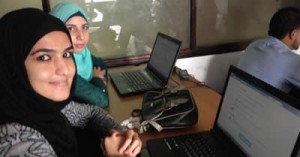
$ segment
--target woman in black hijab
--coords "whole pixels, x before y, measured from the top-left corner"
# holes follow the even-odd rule
[[[104,147],[107,155],[134,156],[140,151],[141,143],[136,133],[131,130],[126,130],[117,123],[103,110],[95,106],[84,105],[71,101],[74,85],[73,81],[76,70],[72,54],[73,49],[70,36],[64,24],[59,20],[37,9],[29,8],[13,11],[3,16],[0,20],[0,47],[1,45],[0,69],[0,156],[55,156],[72,157],[77,156],[77,144],[71,126],[75,126],[84,127],[88,124],[101,134],[106,136],[104,139]],[[110,147],[114,145],[121,145],[118,148]]]

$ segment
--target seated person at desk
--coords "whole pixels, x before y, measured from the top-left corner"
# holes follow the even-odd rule
[[[87,47],[87,43],[89,39],[89,24],[87,21],[88,18],[86,14],[83,9],[76,4],[69,2],[63,2],[56,5],[52,10],[50,14],[60,19],[67,27],[71,35],[74,49],[75,51],[74,56],[77,68],[76,85],[74,96],[74,100],[81,102],[96,105],[103,108],[107,107],[109,102],[108,93],[106,85],[107,81],[107,66],[101,58],[97,58],[93,56]]]
[[[247,47],[244,54],[242,54],[239,62],[238,67],[247,72],[259,78],[281,90],[287,93],[290,93],[294,90],[300,87],[300,56],[291,51],[294,49],[298,49],[300,44],[300,10],[296,8],[291,7],[287,7],[279,10],[274,14],[270,21],[269,26],[268,36],[265,38],[256,40]]]
[[[91,127],[103,137],[102,149],[106,156],[136,156],[141,148],[141,142],[137,134],[131,130],[127,130],[114,121],[110,115],[105,112],[102,108],[86,104],[82,104],[72,101],[76,68],[73,56],[73,48],[69,32],[63,23],[59,20],[38,9],[29,8],[25,9],[20,9],[6,14],[0,20],[0,42],[2,47],[0,62],[0,85],[1,89],[0,96],[0,157],[13,156],[50,156],[73,157],[77,156],[79,148],[71,126]]]

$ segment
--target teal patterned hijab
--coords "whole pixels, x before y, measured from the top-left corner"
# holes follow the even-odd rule
[[[77,74],[84,78],[85,80],[89,81],[92,79],[93,75],[93,66],[91,53],[87,47],[86,47],[80,52],[78,52],[74,53],[74,56],[77,68]],[[81,14],[88,23],[88,17],[84,10],[78,5],[74,3],[68,2],[63,2],[58,4],[51,10],[50,14],[58,18],[64,23],[65,23],[72,17],[76,14],[80,13],[80,16]]]

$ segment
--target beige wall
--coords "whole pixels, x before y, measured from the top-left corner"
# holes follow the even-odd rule
[[[248,0],[244,1],[238,0],[197,0],[197,43],[198,46],[203,46],[212,45],[229,42],[235,42],[252,39],[258,38],[267,35],[268,24],[271,17],[276,10],[281,7],[286,6],[295,6],[300,8],[300,0]]]
[[[13,10],[22,8],[27,7],[34,7],[42,9],[42,5],[41,0],[23,0],[25,1],[21,0],[1,0],[0,3],[0,17],[1,17],[6,13]]]

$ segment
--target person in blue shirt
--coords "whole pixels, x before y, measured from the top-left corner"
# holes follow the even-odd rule
[[[262,39],[258,39],[249,45],[241,56],[238,65],[239,68],[251,74],[285,92],[290,93],[296,89],[300,88],[300,72],[297,70],[300,70],[300,56],[291,51],[294,49],[298,49],[300,44],[300,11],[298,8],[290,7],[284,7],[286,8],[279,9],[272,17],[269,23],[269,27],[268,36]]]
[[[103,108],[107,107],[109,103],[108,93],[106,83],[107,85],[107,66],[101,58],[93,56],[89,50],[87,45],[89,38],[89,28],[88,17],[84,10],[81,7],[74,3],[68,2],[62,2],[53,7],[50,14],[60,19],[65,24],[68,29],[70,33],[72,38],[73,46],[75,50],[74,56],[77,68],[76,85],[74,98],[76,101],[96,105]]]

